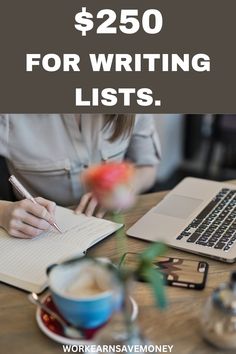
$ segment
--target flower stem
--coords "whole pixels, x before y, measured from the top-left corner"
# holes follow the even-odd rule
[[[126,251],[127,253],[127,243],[126,236],[124,230],[124,228],[123,227],[118,230],[117,229],[116,236],[117,248],[120,259]],[[122,214],[113,212],[113,218],[114,222],[122,224],[124,224],[124,219]]]

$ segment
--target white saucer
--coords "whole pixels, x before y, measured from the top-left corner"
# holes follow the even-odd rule
[[[52,340],[61,344],[76,345],[91,345],[95,343],[90,339],[72,339],[70,338],[54,332],[47,327],[41,317],[41,309],[38,307],[36,311],[36,321],[41,331]],[[135,321],[138,315],[138,306],[135,300],[131,297],[130,296],[131,309],[132,313],[131,314],[131,321]],[[43,303],[50,296],[51,295],[47,294],[42,298]]]

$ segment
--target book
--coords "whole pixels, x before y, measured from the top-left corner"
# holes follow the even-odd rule
[[[93,217],[88,217],[83,214],[77,215],[71,210],[61,207],[57,207],[56,212],[56,219],[63,232],[62,235],[53,229],[33,239],[23,239],[11,237],[4,229],[0,228],[0,281],[27,291],[39,293],[43,291],[47,286],[47,278],[46,271],[49,266],[75,256],[83,255],[87,249],[122,227],[122,224],[118,224],[110,221]]]

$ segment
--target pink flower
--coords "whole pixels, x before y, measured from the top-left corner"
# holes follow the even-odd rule
[[[132,164],[124,162],[120,163],[113,162],[111,163],[107,163],[91,167],[83,174],[82,179],[87,189],[91,191],[100,204],[105,208],[109,210],[117,210],[126,209],[130,207],[134,204],[135,198],[135,194],[132,187],[132,183],[134,176],[134,168]]]

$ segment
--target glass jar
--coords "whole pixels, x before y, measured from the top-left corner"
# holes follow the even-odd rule
[[[232,273],[231,278],[229,283],[223,284],[213,292],[212,296],[208,299],[203,312],[201,321],[202,329],[203,334],[204,338],[216,346],[223,349],[236,349],[236,271]]]
[[[112,353],[116,352],[115,347],[120,352],[124,352],[121,347],[125,346],[125,352],[129,354],[135,353],[135,347],[139,346],[139,353],[142,354],[141,347],[146,345],[151,344],[141,333],[135,317],[134,319],[132,314],[133,310],[133,305],[131,301],[130,295],[130,291],[133,285],[133,280],[131,276],[122,281],[124,282],[119,283],[121,288],[120,291],[123,295],[123,305],[118,311],[114,313],[111,319],[107,325],[101,330],[98,333],[94,339],[96,345],[105,348],[104,353],[112,354]],[[103,354],[103,352],[99,350],[99,352]]]
[[[94,339],[95,344],[104,348],[104,353],[111,354],[116,353],[115,347],[119,352],[123,352],[122,347],[126,348],[125,352],[128,354],[132,354],[135,353],[135,347],[138,346],[140,347],[139,354],[145,354],[141,350],[141,346],[145,347],[143,346],[150,344],[144,336],[140,332],[137,323],[134,322],[127,324],[123,313],[116,313],[113,317],[110,323],[100,331],[99,331],[97,335]],[[103,351],[99,352],[103,354]]]

